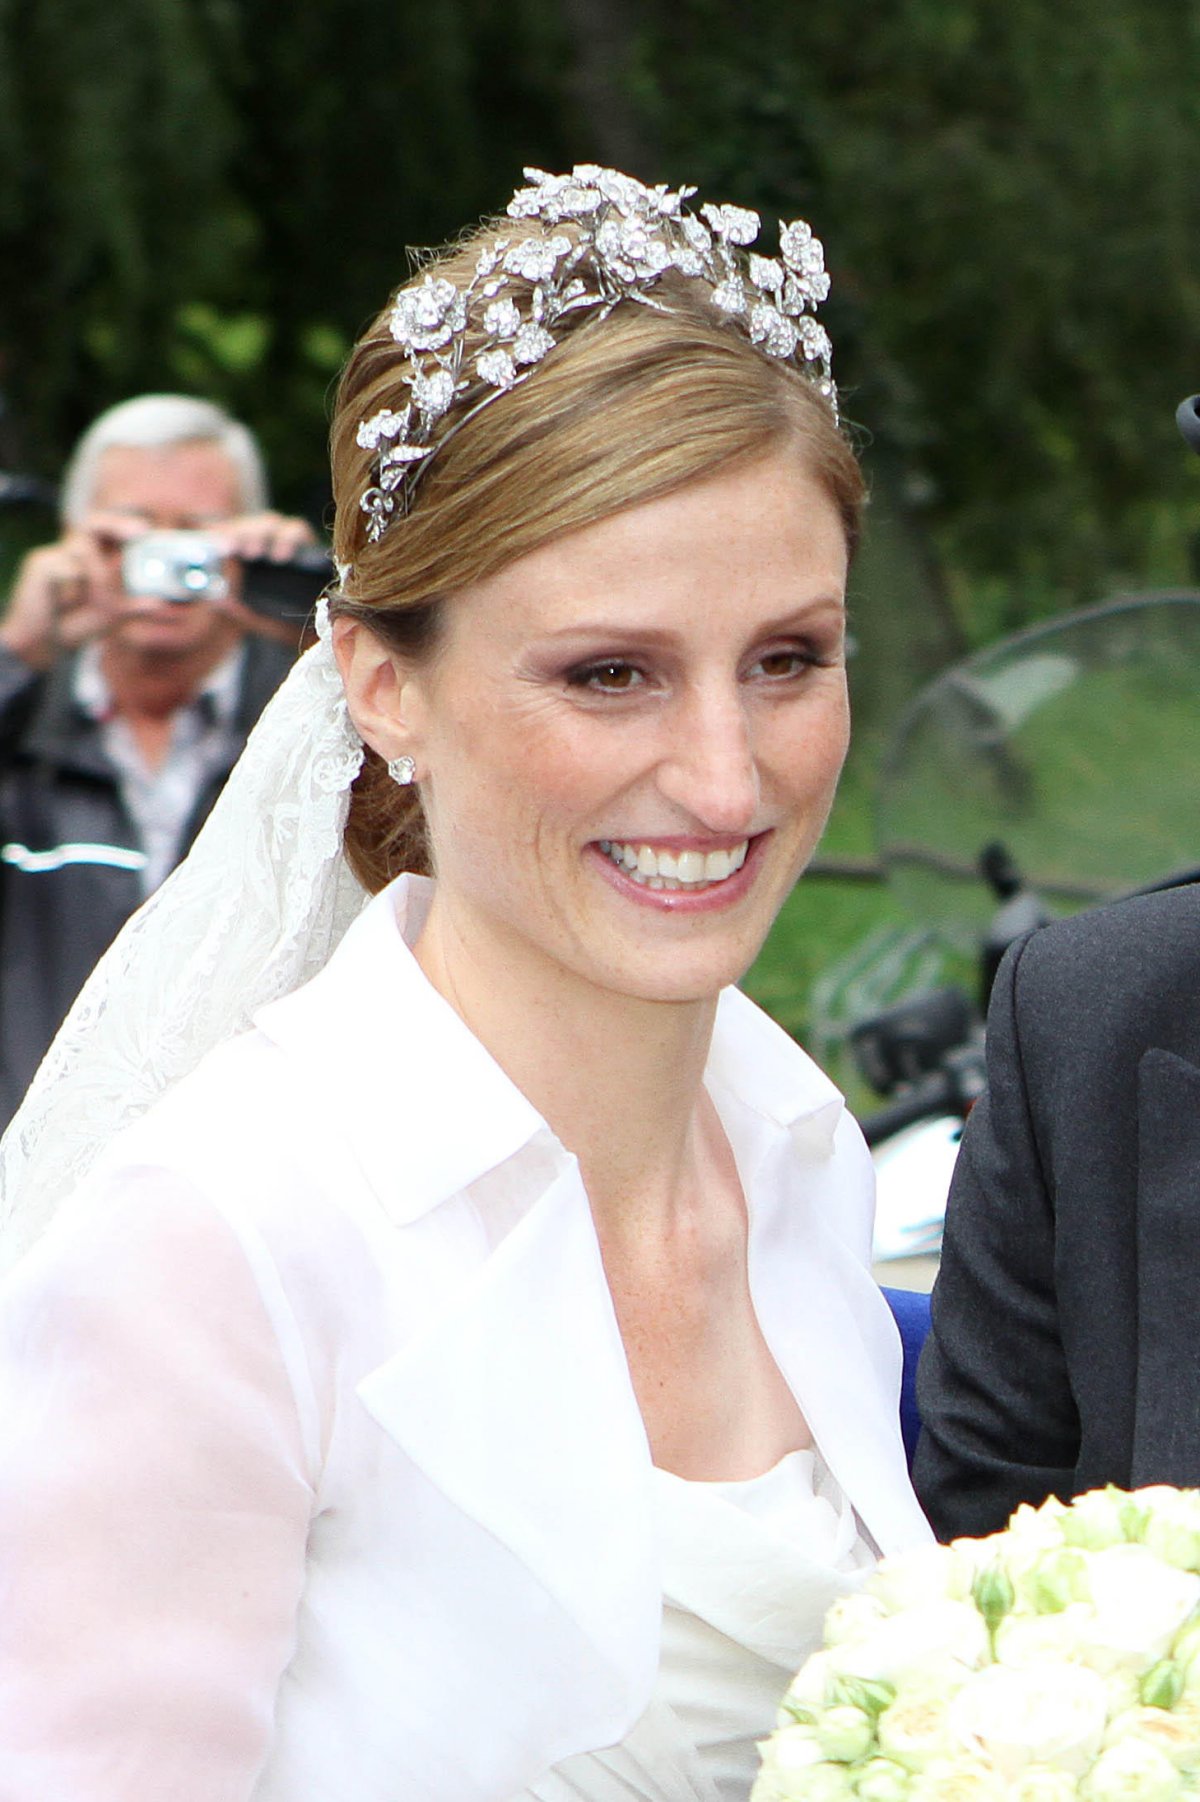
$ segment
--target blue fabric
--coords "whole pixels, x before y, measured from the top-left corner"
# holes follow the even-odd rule
[[[916,1374],[919,1355],[930,1325],[930,1297],[925,1293],[900,1289],[883,1288],[882,1292],[895,1318],[900,1334],[903,1351],[903,1366],[900,1405],[902,1434],[909,1465],[911,1469],[920,1423],[916,1393]]]

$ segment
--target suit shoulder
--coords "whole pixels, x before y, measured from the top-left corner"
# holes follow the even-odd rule
[[[990,1022],[1003,1036],[1011,1008],[1026,1055],[1048,1076],[1090,1069],[1092,1064],[1120,1066],[1141,1046],[1159,1044],[1188,1056],[1196,1054],[1200,1011],[1200,884],[1126,899],[1041,928],[1012,952],[997,982]]]
[[[1092,988],[1101,977],[1120,977],[1137,985],[1161,989],[1165,982],[1200,975],[1200,887],[1198,883],[1121,900],[1083,912],[1040,929],[1026,941],[1019,955],[1020,982],[1026,983],[1033,974],[1042,980],[1071,982],[1082,979]]]

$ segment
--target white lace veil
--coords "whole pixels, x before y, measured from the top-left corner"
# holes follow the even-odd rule
[[[368,897],[349,869],[341,847],[351,788],[364,748],[348,715],[323,602],[318,613],[319,642],[301,658],[266,708],[188,857],[129,921],[91,975],[49,1050],[0,1145],[0,1269],[8,1266],[32,1243],[106,1142],[218,1044],[247,1027],[259,1006],[292,990],[321,968]]]

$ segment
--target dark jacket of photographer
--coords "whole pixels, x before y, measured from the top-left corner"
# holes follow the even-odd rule
[[[136,827],[123,800],[118,772],[104,749],[102,726],[75,699],[73,660],[66,660],[42,677],[0,645],[0,1128],[6,1125],[72,1001],[100,955],[143,898],[139,870],[143,860]],[[236,704],[186,827],[181,850],[188,848],[208,813],[261,710],[292,664],[289,651],[251,634],[246,639]]]

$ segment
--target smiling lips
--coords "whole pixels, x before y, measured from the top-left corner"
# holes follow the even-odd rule
[[[731,847],[707,852],[691,849],[677,851],[657,850],[645,843],[600,840],[597,848],[633,881],[649,889],[684,891],[703,889],[723,882],[740,870],[746,859],[749,841],[743,840]]]

